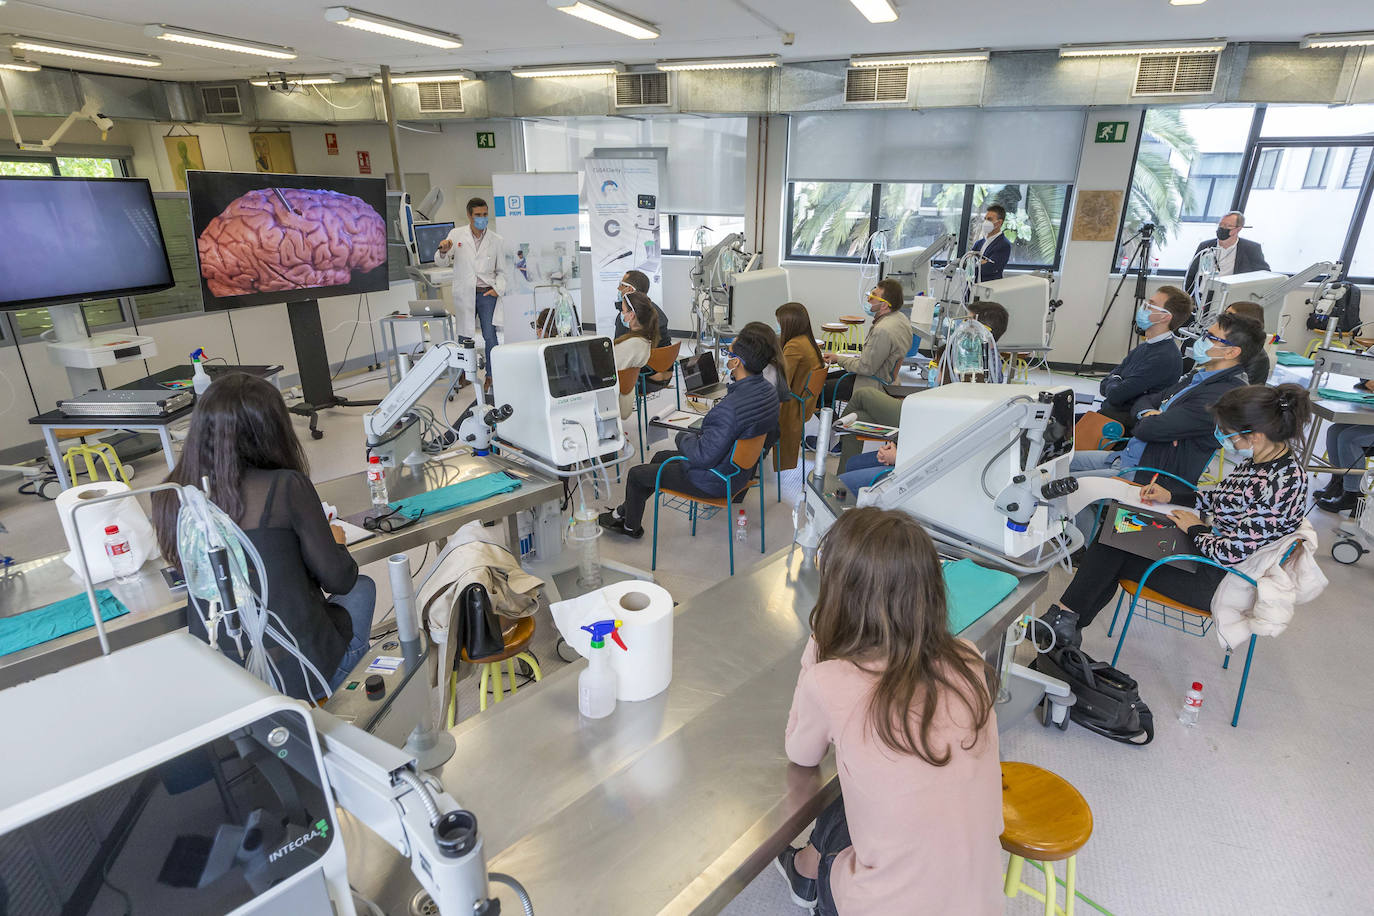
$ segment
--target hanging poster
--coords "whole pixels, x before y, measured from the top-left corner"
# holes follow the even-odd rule
[[[176,190],[187,191],[186,176],[187,170],[203,170],[205,166],[198,136],[191,134],[163,136],[167,159],[172,171]]]
[[[249,136],[253,147],[256,170],[261,173],[270,173],[293,174],[296,170],[291,133],[283,131],[272,132],[251,132]]]
[[[586,158],[585,163],[585,191],[591,227],[590,252],[595,294],[595,314],[598,333],[613,335],[617,309],[617,289],[623,274],[632,269],[645,273],[650,281],[650,298],[661,305],[661,264],[658,163],[656,159],[610,159]]]
[[[570,296],[580,324],[581,316],[578,173],[540,173],[503,173],[493,175],[491,212],[496,221],[495,230],[503,239],[507,288],[498,308],[505,343],[535,339],[534,321],[543,309],[553,307],[564,290]]]

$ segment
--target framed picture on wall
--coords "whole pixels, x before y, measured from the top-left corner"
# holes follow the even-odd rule
[[[198,136],[188,133],[183,135],[163,137],[167,160],[172,171],[175,187],[179,191],[187,191],[186,170],[204,170],[205,166]]]
[[[278,173],[291,174],[296,172],[291,133],[283,131],[272,132],[250,132],[250,137],[253,148],[256,172],[264,173]]]

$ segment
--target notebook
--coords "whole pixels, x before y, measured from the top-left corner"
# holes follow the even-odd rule
[[[1112,500],[1106,504],[1097,538],[1098,542],[1153,561],[1174,555],[1196,553],[1191,541],[1169,516],[1150,510],[1128,505]],[[1180,561],[1169,565],[1190,572],[1197,570],[1197,563]]]

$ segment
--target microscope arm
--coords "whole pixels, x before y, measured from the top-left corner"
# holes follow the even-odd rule
[[[475,378],[478,366],[478,359],[474,343],[470,338],[460,337],[458,342],[444,341],[432,346],[422,358],[386,396],[379,405],[364,416],[364,430],[369,442],[381,439],[404,414],[415,406],[432,384],[451,368],[461,369],[471,378]],[[482,387],[477,385],[476,395],[479,406],[485,406]]]
[[[1279,281],[1256,298],[1262,306],[1267,302],[1274,301],[1281,301],[1289,294],[1309,282],[1324,274],[1334,278],[1341,270],[1341,262],[1324,262],[1315,263],[1286,279]]]

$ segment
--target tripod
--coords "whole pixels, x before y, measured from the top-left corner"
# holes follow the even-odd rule
[[[1136,308],[1148,298],[1146,294],[1146,281],[1149,270],[1154,224],[1147,222],[1140,229],[1126,244],[1139,237],[1140,242],[1098,323],[1094,333],[1074,373],[1081,374],[1096,342],[1128,277],[1134,268],[1136,279],[1134,296]]]

